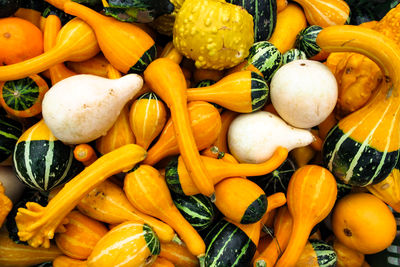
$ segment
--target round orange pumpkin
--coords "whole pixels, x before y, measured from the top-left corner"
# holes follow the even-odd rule
[[[20,62],[39,55],[43,53],[43,35],[40,29],[27,20],[16,17],[9,17],[0,19],[0,65],[8,65]]]
[[[364,254],[373,254],[382,251],[390,245],[394,239],[396,234],[396,222],[393,214],[386,204],[376,197],[368,193],[354,193],[344,197],[337,202],[332,215],[332,223],[333,231],[338,240],[346,246],[356,250]]]

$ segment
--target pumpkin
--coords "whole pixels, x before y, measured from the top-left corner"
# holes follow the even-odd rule
[[[341,243],[350,248],[358,251],[364,254],[372,254],[380,252],[389,246],[396,236],[396,222],[394,216],[389,208],[381,200],[369,193],[352,193],[340,199],[333,210],[332,219],[332,225],[334,234]]]
[[[215,69],[219,70],[232,67],[241,62],[249,54],[248,50],[254,41],[253,18],[246,10],[241,7],[232,4],[217,0],[203,1],[189,0],[185,0],[176,16],[173,31],[173,39],[174,45],[182,54],[191,59],[195,60],[195,64],[196,68]],[[226,30],[220,31],[216,30],[221,28]]]

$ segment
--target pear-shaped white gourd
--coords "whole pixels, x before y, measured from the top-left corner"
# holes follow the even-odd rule
[[[270,85],[271,102],[281,118],[294,127],[303,128],[310,128],[316,126],[326,119],[333,110],[336,104],[338,96],[338,88],[336,80],[330,69],[320,62],[312,60],[295,60],[279,68],[272,78]]]
[[[113,125],[125,104],[140,90],[143,84],[143,80],[138,74],[129,74],[117,79],[109,79],[93,75],[83,74],[72,76],[61,81],[54,85],[46,94],[42,103],[42,115],[46,124],[57,139],[67,144],[73,144],[86,143],[94,140],[105,134]]]
[[[238,115],[231,123],[228,130],[228,144],[230,152],[234,155],[237,160],[243,163],[259,163],[264,162],[270,158],[278,146],[286,147],[289,151],[297,147],[305,146],[313,142],[314,138],[310,131],[303,129],[298,129],[288,125],[287,123],[277,116],[267,111],[259,111],[251,113]]]

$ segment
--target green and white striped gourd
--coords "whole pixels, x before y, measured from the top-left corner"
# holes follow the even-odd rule
[[[296,48],[293,48],[289,50],[282,55],[282,65],[286,64],[292,61],[302,59],[307,59],[307,58],[306,54],[302,51]]]
[[[11,165],[11,156],[13,152],[15,146],[18,140],[22,133],[22,124],[17,121],[4,115],[0,115],[0,165]]]
[[[303,250],[302,254],[297,262],[295,267],[311,266],[328,267],[335,267],[337,260],[337,256],[332,246],[328,244],[324,241],[315,239],[310,239]]]
[[[299,32],[296,38],[295,44],[295,48],[296,48],[302,51],[306,54],[307,58],[310,58],[318,54],[321,50],[321,49],[316,42],[316,40],[317,36],[322,29],[322,27],[317,25],[313,25],[307,27]]]

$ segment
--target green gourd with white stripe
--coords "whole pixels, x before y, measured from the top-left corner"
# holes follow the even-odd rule
[[[302,59],[307,59],[307,58],[306,54],[302,51],[296,48],[293,48],[285,52],[282,56],[282,65],[286,64],[292,61]]]
[[[225,219],[222,219],[214,226],[206,236],[204,240],[207,246],[205,260],[205,266],[210,267],[244,267],[251,266],[251,261],[256,251],[256,245],[251,238],[241,228]]]
[[[295,267],[311,266],[328,267],[335,267],[337,262],[337,256],[332,246],[328,244],[324,241],[315,239],[310,239],[305,246],[299,259],[297,262]]]
[[[16,175],[25,185],[40,191],[48,191],[67,182],[81,171],[83,170],[83,164],[74,159],[73,152],[73,147],[67,145],[56,139],[42,119],[23,133],[18,140],[13,152],[13,164]]]
[[[215,209],[210,199],[200,194],[189,196],[184,195],[180,194],[172,194],[172,198],[175,205],[183,216],[196,230],[200,231],[210,226],[213,222],[215,218]]]
[[[380,67],[385,78],[381,82],[374,97],[362,108],[341,119],[335,127],[331,129],[323,145],[322,153],[325,166],[338,178],[351,185],[364,186],[377,183],[386,178],[395,166],[399,158],[400,140],[400,50],[396,43],[385,36],[373,30],[355,26],[347,25],[324,28],[317,37],[317,44],[324,50],[328,52],[347,51],[352,51],[364,54],[374,60]]]
[[[17,121],[4,115],[0,115],[0,165],[11,165],[11,156],[15,146],[18,140],[22,133],[22,125]]]
[[[322,27],[317,25],[313,25],[307,27],[299,32],[296,38],[295,47],[300,50],[304,52],[306,54],[307,58],[310,58],[318,54],[321,50],[321,49],[316,42],[316,39],[318,34],[322,29]]]
[[[249,14],[253,16],[254,30],[254,40],[255,42],[268,40],[271,36],[274,30],[276,25],[277,13],[277,6],[276,1],[272,0],[227,0],[226,2],[237,5],[242,6]]]

